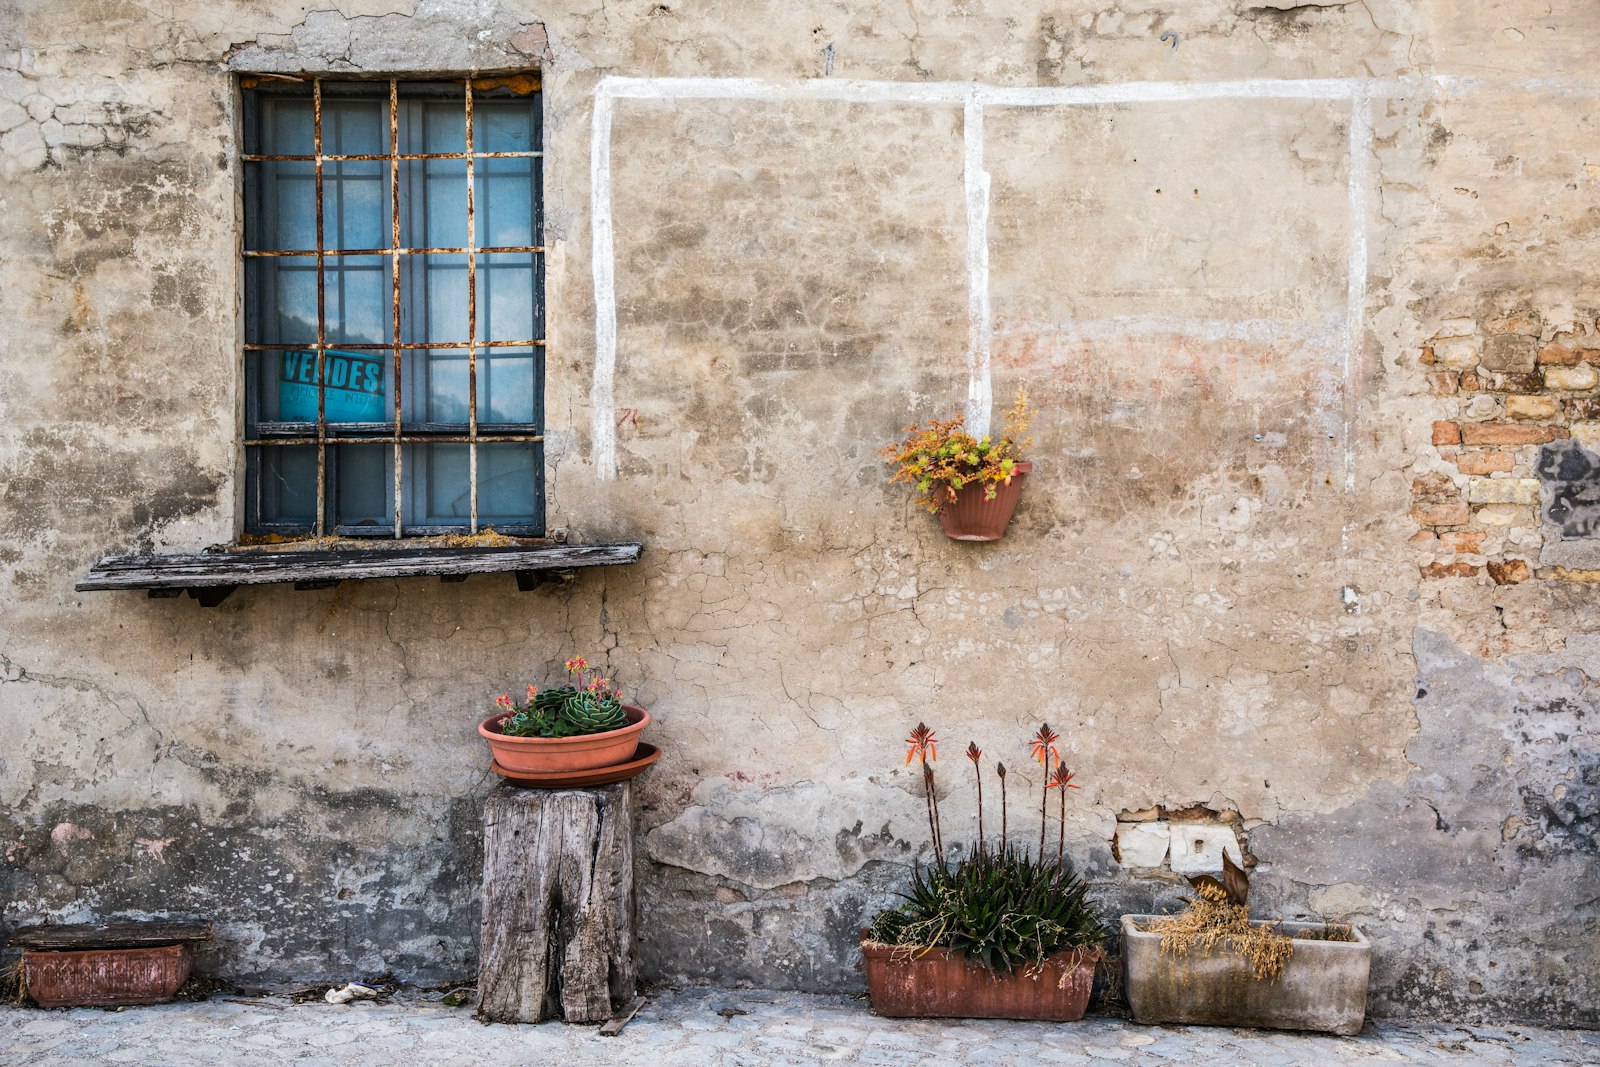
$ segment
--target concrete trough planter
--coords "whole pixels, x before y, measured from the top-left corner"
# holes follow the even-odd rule
[[[1352,1036],[1361,1030],[1365,1018],[1371,947],[1359,930],[1352,929],[1355,942],[1297,940],[1282,974],[1276,981],[1254,979],[1249,963],[1240,955],[1226,949],[1208,952],[1193,948],[1183,955],[1163,955],[1160,948],[1161,935],[1141,930],[1159,916],[1123,915],[1121,925],[1126,990],[1135,1020],[1148,1024],[1173,1023],[1319,1031]],[[1277,928],[1288,935],[1322,928],[1324,924],[1283,922]]]
[[[1046,959],[1038,969],[1001,974],[946,949],[897,946],[870,942],[863,935],[862,950],[872,1009],[880,1016],[922,1018],[986,1018],[1055,1021],[1076,1021],[1085,1013],[1100,952],[1098,947],[1058,953]]]

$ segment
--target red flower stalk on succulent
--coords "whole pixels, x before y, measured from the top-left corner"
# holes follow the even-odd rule
[[[1065,822],[1066,790],[1081,788],[1074,782],[1075,774],[1061,760],[1058,745],[1062,737],[1046,723],[1041,725],[1029,741],[1031,754],[1044,771],[1041,793],[1041,820],[1039,853],[1042,857],[1048,822],[1049,789],[1060,789],[1059,809],[1058,864],[1065,863]],[[914,760],[921,761],[930,834],[941,868],[945,861],[941,822],[932,763],[936,758],[938,740],[933,730],[920,721],[905,740],[909,748],[904,762],[908,765]],[[982,761],[983,753],[975,742],[970,742],[964,754],[973,765],[977,795],[977,841],[974,847],[979,855],[987,852],[983,815]],[[996,763],[995,772],[1000,782],[1001,806],[1001,825],[1000,848],[1005,849],[1009,833],[1007,803],[1007,769],[1003,763]]]
[[[1045,783],[1041,793],[1041,823],[1039,851],[1042,856],[1044,850],[1048,793],[1052,762],[1059,764],[1060,758],[1056,745],[1061,736],[1051,729],[1047,723],[1043,723],[1030,741],[1030,747],[1033,757],[1040,763],[1045,775]]]

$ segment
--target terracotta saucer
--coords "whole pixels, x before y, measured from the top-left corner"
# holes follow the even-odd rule
[[[578,772],[567,771],[543,773],[508,772],[496,760],[491,763],[492,770],[513,784],[528,788],[551,789],[569,789],[608,785],[632,779],[641,773],[660,758],[661,752],[654,746],[641,741],[636,751],[635,758],[625,763]]]

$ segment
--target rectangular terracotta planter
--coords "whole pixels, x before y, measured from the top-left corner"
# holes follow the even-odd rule
[[[1359,1033],[1364,1021],[1370,964],[1371,943],[1356,929],[1353,942],[1295,940],[1291,956],[1277,981],[1254,979],[1249,963],[1241,955],[1225,948],[1208,952],[1193,947],[1183,955],[1161,954],[1160,935],[1134,928],[1147,926],[1157,916],[1125,915],[1121,918],[1122,952],[1125,963],[1125,986],[1135,1020],[1144,1023],[1175,1023],[1321,1031],[1347,1035]],[[1324,924],[1283,922],[1277,928],[1288,935],[1319,928]]]
[[[1040,969],[999,973],[949,950],[886,945],[862,939],[863,962],[874,1012],[888,1017],[987,1018],[1056,1021],[1076,1021],[1084,1016],[1100,954],[1098,948],[1060,953],[1048,958]]]
[[[41,1007],[118,1006],[169,1002],[191,973],[192,949],[188,943],[158,947],[110,948],[69,951],[24,951],[25,994]]]

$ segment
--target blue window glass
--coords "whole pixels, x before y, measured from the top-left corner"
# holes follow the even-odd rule
[[[522,536],[543,533],[544,271],[539,97],[498,84],[312,81],[245,85],[245,312],[247,532],[403,536],[494,529]]]

